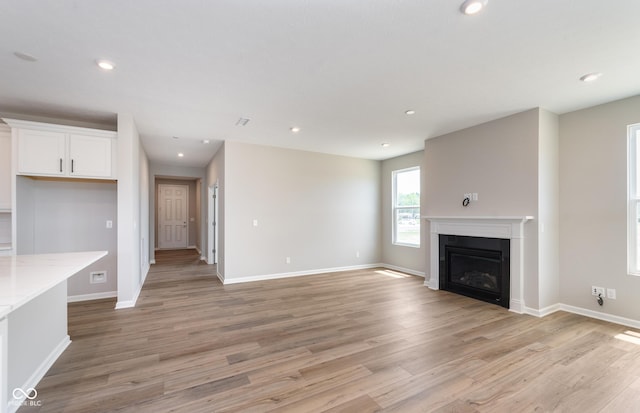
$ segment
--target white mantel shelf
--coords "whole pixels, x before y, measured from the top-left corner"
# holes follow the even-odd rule
[[[510,310],[521,314],[525,308],[523,291],[524,279],[524,224],[529,221],[534,220],[534,216],[421,216],[430,222],[430,277],[426,277],[425,285],[432,289],[439,289],[439,234],[508,239],[510,240]]]

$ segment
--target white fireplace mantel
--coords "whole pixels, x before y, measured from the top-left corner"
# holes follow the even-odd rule
[[[435,290],[439,289],[439,234],[510,239],[510,310],[521,314],[524,308],[523,289],[524,258],[524,224],[528,221],[533,220],[534,216],[423,216],[422,218],[430,221],[430,277],[424,282],[428,287]]]

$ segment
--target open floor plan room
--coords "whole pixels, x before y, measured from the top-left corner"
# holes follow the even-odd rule
[[[640,400],[640,333],[621,326],[559,311],[542,319],[513,313],[501,307],[450,293],[422,288],[423,279],[383,268],[223,286],[194,253],[159,252],[135,308],[115,311],[113,300],[69,304],[69,330],[73,342],[38,385],[39,408],[24,408],[19,411],[50,412],[267,412],[515,412],[635,412]]]

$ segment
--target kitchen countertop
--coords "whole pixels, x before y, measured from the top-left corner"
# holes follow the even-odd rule
[[[0,256],[0,319],[17,308],[50,289],[106,255],[108,251],[92,251],[88,252],[79,252],[47,254]]]

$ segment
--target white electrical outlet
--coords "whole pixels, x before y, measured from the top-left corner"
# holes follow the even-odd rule
[[[594,296],[598,296],[605,297],[605,288],[603,287],[592,286],[591,289],[591,294]]]
[[[478,201],[478,193],[473,193],[472,196],[472,201]]]
[[[610,299],[616,299],[616,289],[607,288],[607,298]]]
[[[359,258],[360,256],[360,252],[358,251],[356,251],[356,258]]]
[[[290,264],[291,263],[291,259],[290,257],[286,257],[286,264]]]
[[[107,220],[106,223],[106,227],[107,229],[111,229],[113,226],[113,221],[111,220]]]

